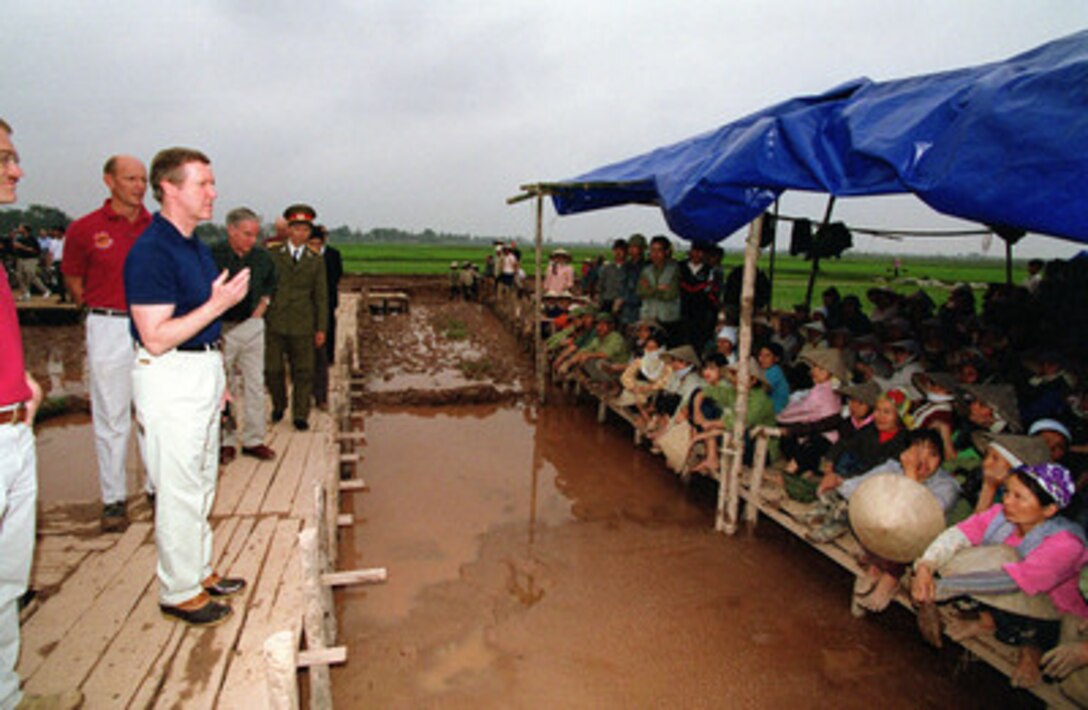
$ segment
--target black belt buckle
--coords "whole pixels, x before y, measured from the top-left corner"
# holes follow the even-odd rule
[[[221,340],[216,340],[209,343],[204,343],[190,344],[188,343],[177,346],[177,350],[183,352],[206,352],[219,351],[221,348]]]
[[[121,311],[107,308],[92,307],[87,310],[91,314],[115,317],[128,317],[128,313],[125,311]]]

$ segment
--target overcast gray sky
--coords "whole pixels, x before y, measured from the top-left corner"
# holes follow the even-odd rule
[[[20,204],[51,203],[76,216],[96,207],[105,195],[99,174],[106,155],[130,152],[148,161],[159,148],[180,144],[201,148],[212,158],[220,191],[215,218],[243,203],[272,218],[292,201],[310,201],[325,224],[528,236],[533,228],[530,206],[504,204],[522,183],[565,178],[700,132],[796,94],[817,93],[855,76],[889,79],[1001,59],[1088,26],[1088,4],[1080,0],[828,0],[608,1],[391,0],[310,2],[218,0],[87,2],[83,0],[7,0],[0,11],[6,35],[0,53],[0,83],[6,95],[0,114],[12,123],[27,175],[19,187]],[[575,217],[547,217],[546,236],[554,240],[607,239],[634,231],[663,232],[665,225],[656,209],[628,207]],[[953,224],[906,198],[839,202],[836,214],[861,226],[935,227]],[[1016,253],[1072,254],[1079,246],[1035,235],[1022,242]],[[819,217],[824,199],[791,193],[782,200],[784,212]],[[980,238],[949,241],[924,240],[914,248],[962,253],[980,251]],[[909,249],[858,238],[861,249]]]

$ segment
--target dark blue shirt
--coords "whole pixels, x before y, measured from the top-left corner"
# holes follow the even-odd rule
[[[208,247],[194,236],[184,237],[172,223],[156,213],[147,229],[138,238],[127,256],[124,266],[124,283],[128,305],[174,305],[173,317],[183,316],[204,304],[211,296],[211,285],[219,273]],[[183,345],[203,345],[217,341],[220,336],[220,322],[215,320]],[[132,332],[136,340],[141,341],[133,321]]]

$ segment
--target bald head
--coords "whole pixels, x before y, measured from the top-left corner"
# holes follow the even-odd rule
[[[104,165],[103,179],[110,192],[111,205],[115,212],[133,219],[139,214],[143,205],[148,183],[146,169],[140,160],[131,156],[117,155],[109,158]]]

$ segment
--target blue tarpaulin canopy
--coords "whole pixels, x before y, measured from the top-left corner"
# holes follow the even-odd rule
[[[660,206],[671,231],[688,240],[719,242],[763,212],[786,189],[826,192],[836,196],[869,196],[911,192],[939,212],[976,222],[1088,242],[1088,30],[1055,41],[1000,63],[880,83],[862,77],[817,96],[791,99],[701,135],[547,186],[559,214],[569,214],[632,203]]]

